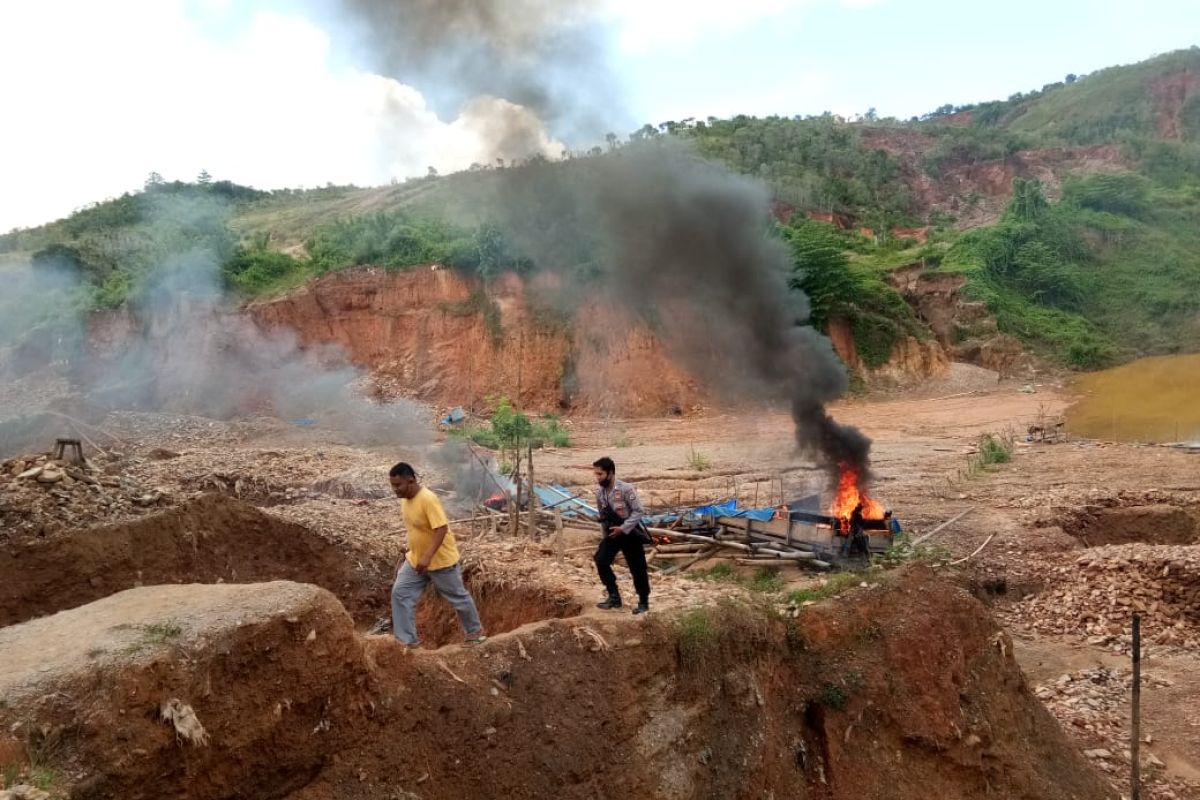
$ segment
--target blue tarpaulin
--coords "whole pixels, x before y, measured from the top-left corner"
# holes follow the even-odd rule
[[[772,508],[757,508],[755,509],[744,509],[738,510],[733,513],[725,515],[726,516],[741,518],[748,518],[757,521],[768,521],[774,518],[776,511]]]
[[[598,519],[598,511],[564,487],[559,485],[536,485],[534,490],[540,504],[543,509],[553,508],[562,510],[563,516],[568,517],[583,516],[594,520]]]
[[[443,425],[450,425],[455,424],[465,419],[465,410],[461,407],[455,407],[445,416],[439,421]]]
[[[738,509],[736,499],[673,512],[644,516],[645,523],[653,528],[672,524],[680,520],[711,524],[719,517],[747,518],[758,521],[768,521],[775,516],[775,508]],[[593,520],[598,519],[598,511],[580,497],[561,485],[535,485],[534,490],[542,509],[552,508],[561,509],[564,517],[583,516]]]

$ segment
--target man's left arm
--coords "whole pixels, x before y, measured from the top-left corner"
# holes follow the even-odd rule
[[[634,530],[645,513],[637,494],[636,490],[630,485],[624,492],[625,505],[628,510],[628,516],[620,527],[622,534],[629,534]]]

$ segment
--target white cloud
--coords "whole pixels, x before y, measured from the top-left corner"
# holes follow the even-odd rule
[[[203,35],[187,12],[221,13],[225,0],[187,7],[184,0],[134,1],[116,4],[52,2],[0,5],[0,28],[10,34],[0,53],[0,104],[8,113],[0,128],[0,230],[55,219],[86,203],[138,188],[152,169],[169,178],[190,179],[204,168],[215,176],[265,188],[350,182],[367,185],[424,173],[429,165],[445,172],[518,154],[511,149],[522,145],[552,157],[562,151],[528,110],[489,97],[474,101],[456,120],[440,120],[416,89],[389,78],[331,64],[328,34],[301,17],[262,12],[228,40],[216,41]],[[498,118],[517,124],[525,135],[516,142],[509,136],[499,153],[491,140]]]

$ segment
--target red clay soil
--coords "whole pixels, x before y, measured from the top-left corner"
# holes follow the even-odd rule
[[[623,398],[621,412],[637,415],[666,413],[672,405],[689,406],[698,400],[694,384],[668,361],[659,343],[644,328],[595,310],[578,312],[587,325],[574,335],[554,313],[531,309],[525,285],[513,275],[495,283],[484,297],[481,285],[448,269],[425,267],[404,271],[365,268],[349,269],[327,275],[280,299],[251,306],[247,310],[263,326],[295,329],[303,345],[339,344],[354,363],[371,371],[382,385],[405,395],[444,406],[457,405],[485,411],[488,398],[499,393],[518,400],[524,408],[552,411],[567,407],[581,410],[602,409],[616,388],[646,384],[651,390]],[[489,324],[486,308],[494,301],[499,315]]]
[[[510,631],[532,622],[576,616],[583,610],[580,604],[566,589],[553,591],[532,585],[514,585],[499,577],[487,577],[467,566],[464,581],[476,604],[485,631],[491,636]],[[438,596],[433,590],[428,590],[416,608],[416,624],[423,647],[433,649],[463,641],[463,631],[451,606]]]
[[[1178,141],[1185,138],[1186,131],[1181,123],[1182,109],[1193,98],[1200,94],[1200,74],[1186,69],[1175,73],[1159,76],[1149,81],[1147,87],[1156,104],[1156,123],[1159,136],[1164,139]]]
[[[379,563],[362,554],[349,555],[305,527],[269,515],[235,498],[213,493],[153,515],[118,524],[98,526],[53,539],[13,542],[0,548],[0,627],[75,607],[135,586],[163,583],[239,583],[284,579],[316,584],[334,592],[357,617],[368,618],[386,608],[386,594],[391,582],[391,565]]]
[[[928,175],[922,162],[923,156],[935,146],[937,139],[917,129],[864,129],[861,134],[865,145],[885,151],[900,161],[902,178],[913,194],[918,212],[924,217],[934,213],[948,213],[956,218],[956,226],[962,228],[992,223],[998,218],[1011,197],[1012,180],[1016,177],[1033,177],[1042,181],[1049,197],[1058,198],[1064,176],[1074,172],[1115,172],[1127,170],[1130,165],[1120,145],[1098,145],[1058,148],[1046,148],[1020,151],[1005,159],[982,161],[948,161],[942,164],[938,177]],[[975,200],[970,205],[963,200],[969,197]]]
[[[274,620],[265,611],[201,637],[188,627],[177,645],[115,673],[85,665],[42,681],[40,702],[0,708],[0,729],[64,725],[53,763],[79,787],[73,797],[286,797],[298,800],[401,798],[760,798],[768,796],[830,800],[961,798],[1097,800],[1114,796],[1030,691],[1013,658],[1010,643],[977,600],[918,567],[891,576],[878,588],[855,589],[785,622],[763,610],[737,605],[695,610],[678,619],[605,616],[553,621],[494,638],[479,648],[444,648],[436,653],[406,652],[387,637],[356,641],[350,618],[316,598],[281,601]],[[211,736],[206,749],[178,744],[153,712],[170,697],[191,705]],[[162,587],[196,592],[197,620],[212,617],[209,592],[230,592],[232,587]],[[51,625],[60,615],[28,625]]]
[[[461,405],[476,411],[488,411],[488,398],[499,394],[518,399],[523,408],[542,411],[572,410],[576,413],[630,416],[664,415],[720,402],[679,365],[674,341],[664,340],[612,304],[589,300],[582,303],[571,321],[544,309],[559,290],[554,275],[540,275],[531,286],[510,274],[489,287],[485,298],[481,284],[443,268],[422,267],[404,271],[365,268],[349,269],[326,275],[279,299],[246,308],[262,327],[294,329],[305,347],[338,344],[355,364],[371,371],[384,394],[409,396],[444,407]],[[945,370],[944,352],[914,339],[906,343],[886,372],[890,378],[928,377]],[[498,312],[489,324],[487,306],[493,301]],[[853,363],[853,351],[842,349],[842,356]]]

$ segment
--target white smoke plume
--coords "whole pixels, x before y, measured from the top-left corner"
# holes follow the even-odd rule
[[[352,441],[369,445],[416,445],[431,441],[431,411],[406,400],[380,405],[365,399],[358,387],[362,375],[336,347],[301,348],[292,332],[260,329],[225,297],[221,282],[219,253],[200,245],[185,251],[166,253],[125,308],[95,314],[82,304],[85,279],[59,264],[12,265],[5,272],[12,279],[0,305],[5,323],[0,328],[0,376],[7,385],[26,387],[24,391],[0,393],[0,449],[10,451],[30,444],[28,435],[41,411],[54,410],[96,417],[112,409],[137,409],[192,414],[221,419],[250,414],[267,414],[339,430]],[[161,197],[151,212],[151,230],[162,214],[162,223],[200,231],[226,211],[217,197],[183,198]],[[43,398],[32,387],[50,382],[59,391]]]

